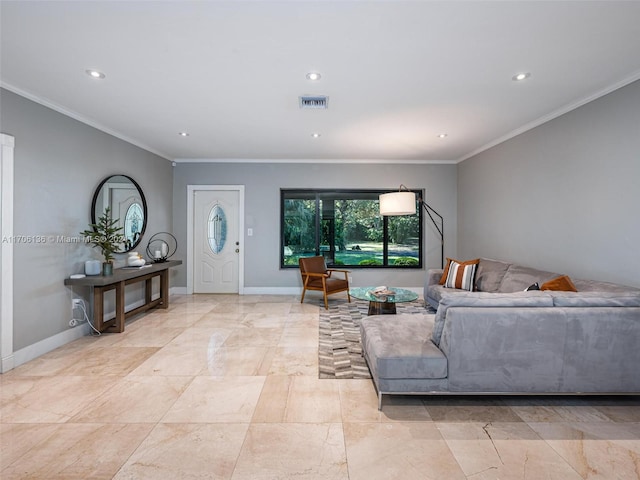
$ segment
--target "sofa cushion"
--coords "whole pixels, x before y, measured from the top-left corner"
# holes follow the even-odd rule
[[[550,291],[549,293],[553,299],[554,306],[561,307],[640,307],[640,292],[617,293],[609,292],[560,292]]]
[[[565,291],[576,292],[578,291],[573,283],[567,275],[563,275],[543,283],[540,287],[540,290]]]
[[[434,315],[374,315],[361,319],[361,329],[362,345],[370,366],[373,375],[378,378],[393,379],[439,379],[447,377],[447,360],[443,353],[431,342],[431,331],[433,327]]]
[[[434,324],[432,334],[432,340],[435,345],[439,345],[444,327],[445,322],[448,309],[454,307],[472,307],[476,308],[505,307],[553,307],[553,299],[549,292],[537,291],[530,291],[526,292],[520,291],[513,293],[464,292],[458,292],[457,294],[445,293],[442,294],[437,312],[435,316]]]
[[[504,276],[499,288],[497,291],[503,293],[521,292],[531,285],[536,282],[540,284],[559,276],[558,273],[549,272],[512,264],[508,269]]]
[[[496,260],[481,258],[476,273],[476,284],[475,291],[492,292],[497,292],[505,274],[511,264]]]
[[[479,260],[476,260],[460,263],[456,261],[450,261],[447,276],[444,286],[447,288],[452,288],[473,291],[475,282],[475,274]]]
[[[440,285],[444,285],[446,282],[448,275],[450,266],[452,262],[456,262],[463,265],[470,264],[476,264],[478,263],[480,259],[477,259],[465,261],[461,261],[453,259],[447,257],[447,262],[445,266],[441,277],[439,283]]]
[[[585,280],[575,279],[574,284],[579,292],[598,292],[621,293],[627,293],[631,292],[636,294],[640,294],[640,289],[619,284],[616,284],[608,282],[592,280]]]

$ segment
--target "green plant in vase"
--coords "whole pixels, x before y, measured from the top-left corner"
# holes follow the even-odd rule
[[[118,252],[123,239],[123,227],[117,226],[120,219],[112,219],[110,208],[108,206],[95,224],[89,224],[90,228],[79,233],[85,236],[93,248],[100,248],[102,254],[104,258],[103,267],[103,275],[111,275],[113,272],[113,267],[114,253]]]

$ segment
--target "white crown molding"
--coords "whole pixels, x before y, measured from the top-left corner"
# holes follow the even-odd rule
[[[104,126],[78,113],[61,106],[47,99],[38,96],[0,80],[0,87],[4,88],[16,94],[53,110],[112,136],[152,153],[165,159],[171,162],[171,157],[168,155],[129,137],[121,133]]]
[[[247,159],[199,158],[177,158],[172,160],[177,163],[263,163],[272,164],[276,163],[291,164],[380,164],[391,165],[414,164],[457,164],[458,160],[413,160],[391,159]]]
[[[563,115],[608,94],[640,79],[640,69],[624,79],[594,93],[562,107],[520,127],[466,154],[453,163],[459,163],[495,146]]]

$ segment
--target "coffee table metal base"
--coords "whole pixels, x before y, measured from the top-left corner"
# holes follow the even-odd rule
[[[369,301],[368,315],[370,316],[372,315],[395,314],[397,313],[396,308],[396,303],[384,302]]]

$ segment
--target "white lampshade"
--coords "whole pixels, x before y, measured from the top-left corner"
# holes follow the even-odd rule
[[[408,191],[399,191],[380,195],[379,200],[380,214],[384,216],[412,215],[416,213],[416,198],[415,193]]]

